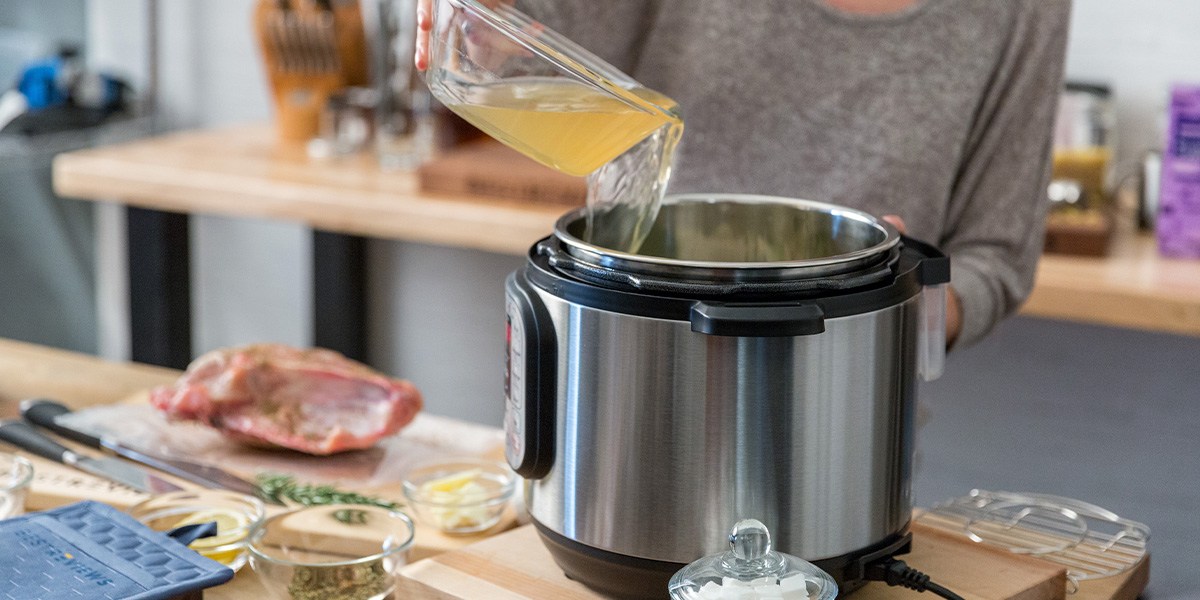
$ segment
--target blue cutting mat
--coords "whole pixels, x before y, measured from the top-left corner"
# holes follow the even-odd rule
[[[205,558],[165,535],[147,528],[129,516],[109,506],[94,502],[83,502],[60,508],[0,521],[0,600],[163,600],[188,592],[217,585],[232,579],[233,571],[214,561]]]

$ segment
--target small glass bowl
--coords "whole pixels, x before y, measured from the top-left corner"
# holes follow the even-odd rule
[[[379,507],[359,505],[324,505],[303,508],[269,518],[250,534],[249,545],[251,567],[274,597],[283,600],[336,598],[344,600],[379,600],[387,597],[395,588],[397,570],[407,563],[407,555],[415,537],[412,519],[403,513]]]
[[[421,522],[435,527],[444,533],[455,534],[472,534],[488,530],[501,522],[515,490],[516,476],[505,464],[487,460],[465,458],[455,460],[431,462],[420,465],[409,471],[403,483],[404,494],[412,511]]]
[[[33,477],[34,470],[30,461],[18,455],[0,452],[0,519],[16,516],[23,513],[28,490]]]
[[[264,504],[259,499],[246,495],[224,490],[197,490],[174,492],[153,497],[130,508],[129,514],[152,529],[165,532],[181,526],[213,521],[218,522],[218,535],[194,541],[189,547],[203,556],[221,563],[236,571],[247,562],[247,541],[251,533],[262,521],[265,515]]]

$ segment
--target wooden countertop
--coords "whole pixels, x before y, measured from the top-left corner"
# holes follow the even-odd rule
[[[19,417],[19,400],[36,397],[51,398],[61,401],[75,409],[123,402],[153,386],[174,382],[181,371],[133,363],[107,361],[88,355],[0,338],[0,418]],[[270,598],[270,593],[247,565],[239,571],[231,582],[206,591],[204,597],[209,600],[244,600],[248,598]],[[424,537],[409,556],[414,560],[435,553],[458,549],[481,539],[477,537],[430,534],[418,524],[417,534]],[[31,457],[38,469],[57,467],[46,461]],[[92,496],[97,500],[117,504],[115,498]],[[7,445],[0,443],[0,450],[11,450]],[[74,473],[69,468],[61,467],[66,473]],[[418,548],[423,548],[422,554],[417,556]]]
[[[1179,334],[1200,336],[1200,260],[1169,259],[1159,256],[1153,235],[1126,232],[1117,234],[1109,257],[1099,258],[1045,255],[1040,262],[1034,290],[1021,312],[1027,315]]]
[[[93,356],[0,338],[0,419],[18,416],[18,401],[28,398],[52,398],[76,408],[116,403],[147,389],[174,381],[181,372],[171,369],[141,364],[108,361]]]
[[[362,156],[333,161],[309,161],[299,147],[278,144],[268,126],[245,126],[222,129],[182,132],[129,143],[61,154],[54,161],[54,187],[60,195],[180,212],[294,220],[323,230],[522,255],[535,240],[549,233],[562,208],[467,196],[435,196],[418,193],[416,177],[412,172],[381,172],[370,157]],[[1118,237],[1111,256],[1101,259],[1047,255],[1041,262],[1034,291],[1022,312],[1027,315],[1200,336],[1200,261],[1168,260],[1157,255],[1152,237],[1127,234]]]
[[[461,247],[518,255],[525,253],[533,242],[549,233],[562,211],[561,207],[529,205],[515,201],[464,196],[428,196],[419,194],[416,174],[408,171],[381,172],[372,157],[364,155],[326,161],[309,160],[301,146],[277,143],[273,130],[265,126],[247,126],[223,129],[182,132],[122,144],[60,154],[53,163],[53,186],[59,195],[84,199],[117,201],[135,206],[187,213],[293,220],[327,231]]]
[[[105,361],[91,356],[24,343],[0,339],[0,418],[16,416],[18,400],[30,397],[47,397],[56,398],[76,408],[92,405],[115,403],[149,387],[174,380],[180,372],[174,370],[129,363]],[[1134,598],[1147,585],[1148,563],[1144,562],[1135,569],[1116,577],[1084,582],[1078,595],[1069,597],[1081,600],[1126,600]],[[212,600],[239,600],[268,597],[268,593],[249,568],[243,568],[230,583],[206,591],[205,598]],[[875,589],[862,592],[871,598],[923,598],[929,594],[918,596],[897,588],[885,588],[875,585]],[[543,567],[559,579],[562,575],[544,559]],[[418,593],[413,598],[442,598],[446,596],[435,594],[423,595]],[[544,552],[540,545],[529,545],[526,552]],[[457,575],[463,578],[463,586],[470,587],[472,579],[466,575]],[[503,546],[501,538],[490,538],[497,541],[486,547]],[[471,598],[491,598],[495,596],[485,594],[467,596]],[[476,545],[485,548],[486,541]],[[469,572],[478,575],[478,568]],[[462,564],[461,560],[447,564]]]
[[[131,363],[110,362],[90,356],[36,345],[0,339],[0,418],[11,418],[19,415],[19,400],[32,397],[55,398],[77,409],[94,405],[115,403],[149,387],[174,381],[180,373],[175,370]],[[204,597],[210,600],[239,600],[268,597],[268,592],[248,568],[244,568],[228,583],[206,591]]]

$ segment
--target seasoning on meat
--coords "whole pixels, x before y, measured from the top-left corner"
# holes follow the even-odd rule
[[[412,421],[423,405],[421,395],[410,382],[389,378],[333,351],[321,349],[301,349],[275,344],[259,344],[210,352],[194,360],[175,385],[158,387],[151,392],[150,402],[172,420],[193,420],[210,425],[236,440],[253,445],[285,447],[312,454],[323,455],[370,447],[382,438],[393,434]]]

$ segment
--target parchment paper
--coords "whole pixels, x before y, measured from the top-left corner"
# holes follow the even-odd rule
[[[326,456],[313,456],[289,450],[253,448],[228,440],[217,431],[205,425],[183,422],[170,423],[155,409],[148,405],[135,404],[95,407],[60,417],[64,424],[98,435],[110,436],[131,447],[216,466],[248,478],[263,472],[290,474],[305,482],[334,483],[355,489],[381,487],[399,483],[408,469],[427,460],[461,457],[502,457],[503,432],[499,429],[423,413],[397,435],[381,440],[374,448]]]

